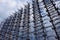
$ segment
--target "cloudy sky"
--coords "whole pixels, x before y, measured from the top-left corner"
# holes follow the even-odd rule
[[[16,11],[18,10],[16,9],[20,9],[20,8],[25,6],[22,6],[28,3],[25,3],[29,0],[0,0],[0,22],[3,20]]]
[[[21,7],[25,7],[23,6],[27,4],[27,1],[31,2],[31,0],[0,0],[0,22],[4,20],[6,19],[4,18],[6,18],[10,15],[14,13],[15,11],[19,11],[17,10],[21,8]],[[56,2],[56,4],[60,4],[60,2]],[[60,9],[60,6],[58,6],[59,7]],[[40,0],[40,1],[41,1],[42,0]]]

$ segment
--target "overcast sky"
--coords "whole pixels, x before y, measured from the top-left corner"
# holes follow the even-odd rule
[[[3,20],[16,11],[18,10],[16,9],[21,9],[19,8],[24,7],[23,4],[27,4],[26,1],[28,0],[0,0],[0,22]]]
[[[30,3],[31,0],[0,0],[0,22],[4,20],[6,19],[4,18],[6,18],[10,15],[16,11],[18,11],[18,8],[19,10],[22,6],[23,8],[26,3],[27,5],[27,1],[29,1]],[[40,0],[40,1],[41,1],[42,0]],[[58,3],[58,2],[57,1],[57,3]],[[60,3],[59,2],[59,4],[60,4]],[[24,4],[24,5],[23,6],[23,4]],[[59,7],[60,7],[60,6],[59,5]]]

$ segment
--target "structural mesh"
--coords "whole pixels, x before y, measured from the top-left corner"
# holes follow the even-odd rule
[[[60,15],[58,9],[56,8],[53,0],[41,0],[43,1],[36,0],[32,0],[32,3],[28,3],[28,5],[26,5],[24,9],[22,8],[17,12],[13,15],[12,15],[8,18],[4,21],[6,22],[1,23],[0,26],[0,40],[60,40]]]

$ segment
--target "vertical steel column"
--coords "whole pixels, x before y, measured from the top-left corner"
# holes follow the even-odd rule
[[[17,19],[16,24],[16,30],[15,28],[16,32],[16,40],[20,39],[19,38],[19,30],[20,32],[19,28],[23,26],[20,26],[20,24],[22,21],[21,22],[23,13],[23,9],[22,7],[20,11],[22,12],[18,13],[17,12],[17,16],[16,21]],[[19,16],[20,16],[20,17],[19,18]]]
[[[48,12],[51,19],[51,21],[53,25],[53,27],[57,36],[57,39],[59,40],[59,36],[57,30],[59,29],[57,29],[59,25],[58,24],[60,23],[60,19],[58,15],[56,10],[55,10],[53,5],[50,0],[45,0],[47,1],[43,0],[44,3],[47,9],[47,13]],[[56,22],[57,20],[57,24]]]
[[[20,11],[19,9],[19,20],[18,18],[19,22],[18,20],[19,24],[19,36],[18,40],[23,40],[22,35],[23,37],[23,34],[22,29],[23,31],[22,26],[23,28],[22,24],[23,20],[22,22],[23,10],[23,9],[22,7]]]
[[[54,7],[58,14],[59,15],[60,15],[60,11],[59,13],[58,8],[57,9],[55,5],[57,5],[53,3],[55,2],[52,0],[50,0]]]
[[[56,40],[55,37],[56,36],[54,30],[52,29],[53,25],[51,24],[50,19],[47,12],[46,11],[44,3],[41,1],[40,4],[40,10],[43,22],[43,24],[45,31],[46,37],[45,35],[45,40],[49,40],[52,39]],[[49,35],[49,33],[50,33],[50,34]]]
[[[41,17],[42,18],[40,14],[38,5],[39,5],[37,0],[34,0],[33,3],[33,10],[34,18],[34,22],[35,26],[34,24],[35,28],[34,26],[35,30],[34,33],[35,31],[35,40],[46,40],[44,38],[45,34],[44,33],[44,29],[42,21]],[[41,31],[40,32],[40,30],[41,30]]]
[[[44,31],[42,31],[43,35],[41,35],[45,38],[42,40],[46,40],[46,36],[45,29],[43,22],[43,19],[41,18],[43,18],[40,11],[40,5],[38,1],[40,0],[36,0],[37,2],[38,10],[40,18],[40,20],[42,28],[40,28]],[[43,6],[43,5],[42,4],[42,6]]]
[[[30,13],[29,15],[30,8],[29,10],[30,6],[30,5],[29,2],[27,6],[25,6],[26,11],[25,9],[26,13],[25,14],[25,26],[26,36],[26,40],[30,40],[29,35],[29,19]]]
[[[35,5],[34,4],[35,4],[33,0],[33,11],[34,21],[34,30],[35,40],[37,40],[37,34],[36,27],[36,23],[35,12],[36,8],[35,10]]]
[[[30,16],[30,4],[28,2],[27,8],[27,12],[25,13],[27,13],[26,17],[28,14],[28,19],[27,19],[28,21],[27,26],[28,24],[27,29],[27,40],[30,40],[30,31],[29,33],[30,25],[29,27],[30,21],[29,22]]]

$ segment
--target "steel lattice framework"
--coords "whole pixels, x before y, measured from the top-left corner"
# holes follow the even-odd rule
[[[0,24],[0,40],[60,40],[60,13],[58,9],[58,7],[57,9],[55,5],[57,4],[54,4],[54,0],[41,0],[43,1],[36,0],[32,0],[32,4],[28,3],[28,5],[26,5],[24,9],[22,8],[17,12],[13,15],[12,15],[3,22]]]

